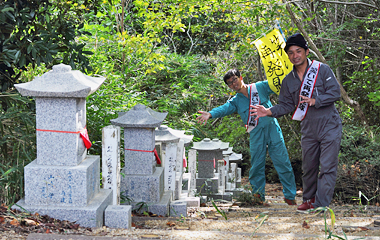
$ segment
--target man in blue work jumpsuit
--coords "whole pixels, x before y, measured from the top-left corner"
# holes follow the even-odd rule
[[[301,34],[297,33],[288,38],[286,43],[285,50],[293,64],[293,69],[283,80],[280,91],[278,104],[272,107],[261,106],[261,105],[252,106],[251,114],[258,118],[270,116],[276,118],[292,112],[296,109],[299,110],[299,106],[303,103],[309,107],[302,119],[295,119],[301,121],[301,131],[302,135],[301,142],[303,163],[302,161],[303,177],[303,202],[297,209],[297,211],[307,213],[309,209],[329,206],[332,199],[337,175],[338,157],[342,132],[342,122],[334,103],[340,99],[340,86],[329,66],[325,64],[311,61],[307,57],[309,50],[306,42],[304,38]],[[313,65],[320,66],[314,77],[314,88],[309,90],[310,97],[303,95],[303,87],[310,74]]]
[[[265,201],[265,161],[267,149],[283,186],[283,193],[285,198],[285,202],[290,205],[295,205],[296,185],[293,171],[285,145],[280,126],[275,118],[265,117],[260,120],[254,129],[250,131],[250,142],[251,168],[249,174],[249,178],[253,194],[259,194],[261,199]],[[248,96],[251,90],[252,85],[246,85],[243,81],[242,77],[237,69],[233,69],[228,71],[224,77],[224,81],[230,89],[234,90],[237,94],[223,105],[212,109],[210,112],[198,111],[201,115],[197,117],[199,123],[206,123],[209,118],[220,118],[237,112],[240,116],[243,122],[246,124],[249,116],[249,109],[250,101]],[[275,93],[270,89],[267,81],[261,82],[256,82],[256,88],[260,99],[260,103],[267,107],[272,106],[268,95]]]

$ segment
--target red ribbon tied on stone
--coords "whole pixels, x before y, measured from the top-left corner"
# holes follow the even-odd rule
[[[153,150],[156,160],[157,164],[161,164],[161,160],[160,159],[157,151],[156,148]]]
[[[92,145],[92,144],[89,138],[88,133],[86,127],[80,132],[80,135],[83,140],[85,146],[88,150]]]
[[[52,130],[40,129],[36,129],[36,131],[47,132],[61,133],[65,133],[78,134],[79,133],[84,142],[85,147],[88,149],[92,146],[92,144],[89,138],[88,133],[86,127],[83,127],[85,128],[80,131],[75,132],[71,131]]]

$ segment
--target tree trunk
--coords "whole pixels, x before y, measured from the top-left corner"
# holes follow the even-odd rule
[[[310,48],[315,52],[321,62],[327,64],[327,61],[318,49],[312,40],[308,35],[304,29],[301,23],[296,17],[291,8],[289,4],[286,0],[282,0],[286,5],[287,10],[290,15],[292,22],[294,23],[305,38],[308,43]],[[361,108],[360,104],[356,101],[351,99],[343,87],[341,83],[341,77],[340,70],[339,68],[336,70],[337,74],[337,79],[340,86],[341,94],[341,96],[345,103],[352,107],[358,115],[362,123],[366,126],[368,126],[368,122]]]

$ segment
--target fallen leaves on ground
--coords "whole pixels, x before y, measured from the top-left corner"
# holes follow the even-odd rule
[[[19,226],[20,225],[17,219],[12,219],[14,220],[10,221],[10,224],[14,226]]]
[[[17,210],[10,210],[9,207],[4,204],[0,205],[0,231],[13,231],[19,234],[27,235],[30,233],[63,233],[68,231],[66,230],[78,230],[80,227],[80,225],[72,222],[67,221],[63,221],[49,217],[50,216],[44,215],[42,216],[37,213],[34,214],[22,212]],[[84,232],[91,232],[91,228],[80,228]]]
[[[365,231],[369,230],[369,228],[365,227],[358,227],[360,230]]]
[[[177,224],[173,222],[171,222],[170,221],[165,224],[168,225],[169,227],[173,227]]]
[[[304,221],[302,225],[303,228],[309,229],[310,227],[306,221]]]

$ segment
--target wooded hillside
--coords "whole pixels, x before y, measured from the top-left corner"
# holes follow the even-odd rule
[[[23,196],[23,167],[36,158],[35,125],[35,107],[33,99],[21,97],[14,87],[15,83],[27,82],[47,71],[55,64],[64,63],[89,75],[101,75],[108,78],[101,88],[87,99],[87,127],[93,144],[89,154],[101,155],[101,129],[117,116],[117,111],[126,111],[139,102],[157,111],[169,112],[164,124],[176,129],[188,130],[194,137],[195,142],[205,137],[218,138],[234,147],[234,151],[244,154],[246,170],[249,162],[249,140],[239,116],[235,115],[215,120],[204,126],[198,125],[195,120],[197,110],[209,110],[223,103],[234,94],[223,83],[222,77],[228,69],[235,67],[241,70],[246,83],[267,79],[257,51],[252,42],[275,28],[278,21],[286,37],[301,31],[308,40],[311,51],[309,58],[329,63],[342,87],[342,99],[337,105],[344,127],[341,147],[339,172],[335,197],[348,202],[361,191],[368,197],[378,196],[380,141],[380,64],[378,60],[380,53],[380,2],[373,0],[347,0],[343,1],[331,0],[300,1],[258,0],[245,1],[235,0],[163,0],[159,1],[131,0],[75,0],[71,1],[25,0],[5,0],[0,3],[0,165],[0,201],[10,205]],[[299,123],[285,117],[279,120],[298,183],[302,181]],[[267,161],[267,181],[278,181],[271,162]],[[273,103],[277,102],[277,96],[273,96]]]

